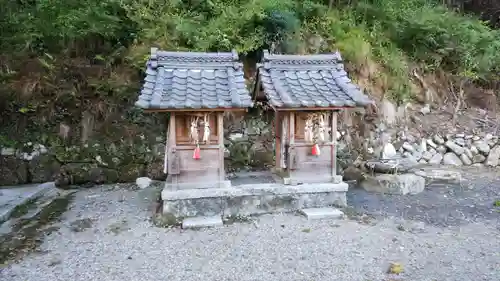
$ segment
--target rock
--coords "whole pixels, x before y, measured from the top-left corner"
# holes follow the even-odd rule
[[[382,114],[385,123],[391,125],[395,123],[396,121],[396,106],[390,101],[386,99],[384,99],[383,101],[382,99],[381,108]]]
[[[437,149],[436,149],[438,153],[445,154],[447,150],[447,148],[445,146],[441,145],[440,146],[439,145]]]
[[[477,154],[473,156],[472,161],[474,164],[477,163],[481,163],[485,161],[486,159],[487,158],[483,155],[481,154]]]
[[[463,147],[466,145],[466,141],[462,138],[457,138],[454,140],[454,144],[455,143]]]
[[[473,157],[473,154],[470,149],[466,148],[465,147],[464,154],[465,155],[470,159],[474,158]]]
[[[61,167],[59,172],[55,178],[55,183],[57,187],[62,188],[67,188],[71,185],[83,185],[85,184],[89,187],[94,184],[113,183],[119,181],[124,181],[128,182],[128,180],[123,180],[123,178],[119,175],[117,170],[108,168],[100,167],[94,164],[86,163],[68,163]],[[125,166],[123,170],[128,170]]]
[[[358,168],[353,166],[349,166],[344,170],[342,175],[344,181],[354,181],[352,180],[358,181],[363,179],[363,172],[362,170]]]
[[[469,140],[473,139],[474,135],[465,135],[465,138],[464,136],[465,140]]]
[[[438,145],[431,139],[427,139],[426,142],[427,140],[427,145],[433,148],[437,148]]]
[[[432,155],[436,154],[438,152],[433,148],[429,148],[428,152]]]
[[[429,161],[429,164],[440,164],[443,159],[443,156],[441,154],[437,153],[438,154],[433,155]]]
[[[414,147],[410,144],[408,142],[404,142],[402,146],[404,150],[408,151],[412,153],[415,151]]]
[[[465,134],[463,133],[459,133],[455,135],[455,138],[465,138]]]
[[[417,159],[415,160],[420,160],[422,157],[422,152],[421,152],[417,150],[412,153],[412,158]]]
[[[447,141],[445,144],[446,147],[457,155],[460,155],[464,153],[464,148],[458,145],[452,141]]]
[[[412,144],[414,151],[411,153],[414,153],[416,151],[420,151],[420,149],[421,147],[419,143],[413,143],[413,146]]]
[[[493,139],[493,135],[489,133],[487,133],[484,138],[484,142],[485,140],[486,142],[492,139]]]
[[[60,163],[52,156],[45,154],[36,157],[28,163],[28,167],[31,177],[32,182],[39,183],[53,181],[56,175],[58,174],[61,167]]]
[[[428,162],[424,159],[421,159],[417,162],[420,164],[425,164]]]
[[[499,164],[500,152],[500,146],[494,146],[487,157],[485,164],[488,166],[494,167],[498,165]]]
[[[146,177],[140,177],[135,180],[136,184],[139,188],[144,189],[150,186],[152,182],[152,180],[150,178]]]
[[[413,154],[407,151],[404,151],[402,154],[402,156],[406,159],[413,159],[415,163],[417,161],[413,155]]]
[[[497,143],[497,141],[496,141],[492,139],[492,140],[487,141],[488,146],[491,147],[495,146]]]
[[[458,166],[462,166],[463,164],[459,157],[455,154],[451,152],[447,153],[443,156],[443,164],[448,165]]]
[[[28,182],[28,169],[26,165],[26,162],[13,156],[0,156],[0,186],[5,185],[13,185],[24,184]]]
[[[477,148],[478,151],[484,155],[488,155],[490,151],[490,147],[489,146],[486,142],[482,141],[477,141],[472,144]]]
[[[468,166],[472,164],[472,162],[471,158],[469,158],[465,153],[461,155],[460,154],[460,159],[463,163],[463,164]]]
[[[422,138],[419,149],[420,152],[424,152],[427,151],[427,142],[425,138],[423,140]]]
[[[375,161],[369,161],[365,162],[365,167],[373,172],[380,173],[395,173],[399,172],[399,173],[408,171],[415,166],[417,162],[411,158],[402,158],[400,159],[385,160]]]
[[[431,112],[430,106],[429,104],[425,104],[425,106],[420,109],[420,112],[424,115],[425,115]]]
[[[146,165],[146,176],[154,180],[164,180],[166,179],[166,175],[164,172],[164,160],[162,159],[158,159]]]
[[[371,175],[365,176],[365,178],[360,184],[361,187],[370,192],[375,192],[391,194],[397,194],[401,195],[410,194],[415,194],[419,193],[423,191],[425,187],[425,179],[421,177],[414,174],[378,174],[376,175]]]
[[[477,141],[481,139],[481,137],[477,136],[473,136],[472,140],[475,141]]]
[[[434,135],[434,138],[433,139],[436,144],[440,145],[445,143],[445,140],[439,135]]]
[[[475,145],[471,145],[470,150],[473,156],[474,155],[475,155],[479,153],[479,152],[476,146]]]
[[[16,150],[13,148],[3,147],[5,148],[1,148],[0,153],[1,156],[14,156],[16,154]]]
[[[467,139],[465,140],[466,144],[465,145],[466,147],[470,147],[472,144],[472,140],[471,139]]]
[[[425,151],[422,155],[422,159],[426,161],[428,161],[432,158],[433,154],[427,151]]]
[[[461,173],[456,171],[451,171],[447,169],[437,169],[433,168],[431,169],[424,169],[415,171],[414,173],[419,176],[423,177],[427,180],[434,181],[438,181],[453,182],[458,183],[461,181],[462,177],[461,178]]]
[[[381,157],[383,159],[392,159],[396,157],[397,157],[397,152],[395,148],[391,143],[387,143],[383,148],[382,150]]]

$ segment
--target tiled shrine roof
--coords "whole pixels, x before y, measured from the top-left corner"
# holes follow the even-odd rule
[[[180,52],[172,52],[162,51],[152,48],[150,58],[147,63],[146,74],[141,92],[135,105],[144,109],[163,109],[167,110],[182,109],[227,109],[252,107],[252,102],[249,92],[246,88],[242,63],[238,62],[238,56],[236,52],[220,53]]]
[[[344,68],[340,53],[315,55],[271,55],[265,51],[262,64],[258,66],[258,79],[271,105],[278,108],[335,107],[362,107],[371,103],[371,100],[365,95],[361,91],[349,78]]]

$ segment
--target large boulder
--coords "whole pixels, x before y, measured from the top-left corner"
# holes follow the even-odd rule
[[[406,172],[415,167],[418,163],[412,158],[399,158],[401,159],[378,160],[373,160],[365,162],[365,166],[369,171],[377,173],[402,173]]]
[[[27,164],[24,160],[16,158],[15,156],[4,156],[0,155],[0,186],[7,185],[14,185],[23,184],[27,183],[28,179],[28,173]]]
[[[31,181],[37,183],[53,181],[55,177],[58,173],[61,167],[60,163],[56,160],[54,156],[47,154],[43,154],[45,155],[40,155],[31,160],[28,165],[30,174],[31,174]]]
[[[372,192],[403,195],[410,194],[415,194],[419,193],[423,191],[425,187],[425,180],[423,177],[413,174],[377,174],[373,175],[365,175],[365,179],[360,182],[360,186],[367,191]]]

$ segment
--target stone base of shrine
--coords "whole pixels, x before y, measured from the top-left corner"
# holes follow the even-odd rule
[[[346,206],[346,193],[348,189],[347,183],[342,182],[338,183],[327,183],[303,184],[295,186],[271,183],[267,184],[252,184],[221,188],[189,189],[172,190],[167,187],[163,190],[161,195],[163,203],[163,214],[175,218],[218,216],[226,217],[231,216],[246,216],[277,212],[289,212],[298,211],[304,208],[318,208],[332,206],[337,206],[341,207]]]

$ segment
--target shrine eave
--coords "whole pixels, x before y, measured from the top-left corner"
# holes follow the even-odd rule
[[[146,66],[146,74],[140,94],[135,104],[138,107],[150,111],[164,111],[187,110],[197,111],[204,110],[219,111],[237,108],[247,108],[253,106],[250,95],[245,82],[242,63],[238,61],[237,52],[217,53],[185,52],[170,52],[162,51],[152,48],[150,57]]]
[[[262,89],[270,105],[277,110],[286,108],[290,110],[319,110],[364,107],[372,103],[371,99],[360,90],[349,78],[343,64],[339,53],[316,55],[271,55],[265,51],[263,62],[258,66],[256,86],[254,90],[254,96],[258,90]]]

